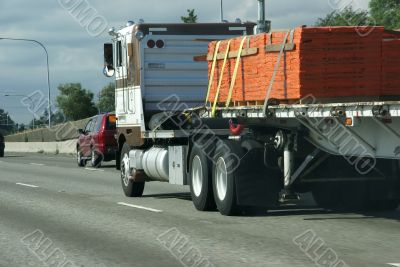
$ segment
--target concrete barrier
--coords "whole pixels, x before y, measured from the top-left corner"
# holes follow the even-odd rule
[[[32,153],[49,153],[56,154],[60,153],[65,154],[76,153],[76,139],[60,142],[5,142],[5,152],[11,152]]]
[[[65,123],[54,126],[49,129],[47,128],[32,130],[27,131],[13,135],[5,136],[5,141],[8,142],[57,142],[75,139],[79,136],[77,130],[83,128],[86,124],[90,118],[88,118],[83,120],[70,122]]]

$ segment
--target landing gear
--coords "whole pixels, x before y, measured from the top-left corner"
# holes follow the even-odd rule
[[[292,185],[293,181],[292,180],[294,172],[294,157],[295,135],[293,134],[289,134],[286,141],[284,145],[283,157],[283,161],[284,189],[282,193],[280,201],[283,202],[297,200],[299,200],[299,196],[292,190]]]

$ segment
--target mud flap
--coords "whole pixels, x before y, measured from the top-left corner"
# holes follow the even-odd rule
[[[241,160],[240,167],[235,176],[236,191],[237,201],[238,205],[243,206],[268,207],[273,207],[278,205],[279,195],[282,186],[279,180],[279,171],[265,167],[263,161],[263,149],[251,149]]]

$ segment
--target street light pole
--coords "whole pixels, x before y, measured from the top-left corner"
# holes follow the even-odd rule
[[[220,8],[220,12],[221,22],[224,22],[223,13],[223,0],[221,0]]]
[[[48,95],[48,123],[49,129],[51,126],[51,105],[50,101],[51,97],[50,75],[49,61],[49,57],[48,52],[46,48],[42,43],[38,41],[33,39],[17,38],[10,38],[0,37],[0,41],[1,40],[22,41],[33,42],[41,46],[45,52],[46,56],[47,74]]]

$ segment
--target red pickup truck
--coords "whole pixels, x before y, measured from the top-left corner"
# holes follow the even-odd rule
[[[102,162],[115,160],[116,152],[118,148],[117,142],[115,138],[116,128],[116,119],[115,114],[107,113],[108,114],[103,114],[92,117],[87,123],[84,129],[78,129],[79,135],[76,146],[77,160],[78,166],[83,167],[87,164],[85,163],[90,160],[92,167],[100,167]]]

